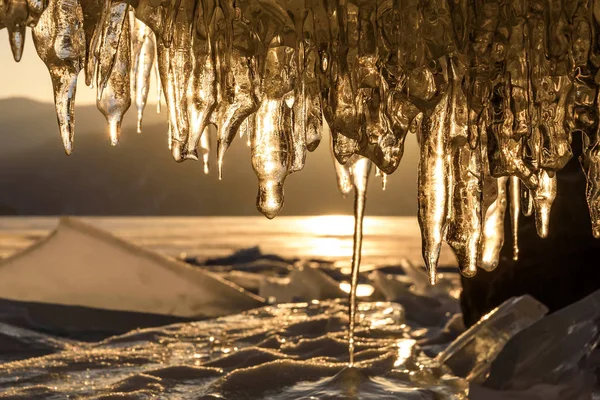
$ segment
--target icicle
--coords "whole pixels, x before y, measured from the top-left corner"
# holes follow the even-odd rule
[[[521,179],[528,188],[532,189],[536,187],[537,183],[537,177],[527,166],[521,157],[522,151],[522,143],[520,136],[515,135],[513,131],[514,127],[514,116],[511,107],[510,86],[508,82],[502,81],[496,85],[494,96],[492,98],[493,113],[495,117],[491,122],[489,130],[492,134],[488,134],[488,148],[491,155],[490,160],[491,174],[496,177],[515,175]]]
[[[449,97],[447,89],[433,111],[430,123],[424,123],[421,132],[420,146],[421,150],[418,171],[418,218],[422,236],[422,247],[425,264],[432,284],[436,283],[437,266],[444,232],[446,228],[446,219],[448,212],[448,173],[446,157],[448,147],[445,122],[448,117]]]
[[[191,77],[187,89],[188,118],[190,126],[190,134],[187,140],[184,158],[198,160],[197,149],[198,143],[209,121],[217,102],[217,75],[214,49],[214,43],[211,36],[212,32],[213,17],[220,18],[220,9],[217,17],[215,13],[214,3],[209,2],[202,2],[196,6],[196,12],[192,26],[192,35],[190,44],[192,48],[192,68]]]
[[[381,178],[382,191],[385,191],[386,189],[387,181],[387,177],[388,175],[382,171],[377,167],[375,167],[376,169],[375,176]]]
[[[99,81],[97,89],[97,107],[105,116],[109,125],[109,132],[111,143],[114,147],[118,144],[121,132],[121,123],[124,115],[131,105],[131,89],[130,85],[131,81],[130,73],[131,65],[130,23],[128,18],[125,18],[122,27],[120,37],[117,42],[117,48],[109,75],[103,87]],[[121,9],[117,11],[111,11],[111,14],[120,16],[123,13],[127,12],[127,3],[116,3],[111,7]],[[101,60],[105,55],[101,52]]]
[[[230,56],[228,76],[232,82],[225,89],[221,103],[218,108],[216,117],[218,129],[217,140],[217,164],[219,179],[222,179],[222,172],[225,153],[229,147],[242,123],[247,120],[246,125],[250,122],[247,118],[258,109],[258,100],[255,93],[255,83],[252,78],[253,72],[252,61],[235,50]],[[248,143],[250,143],[253,129],[246,128]]]
[[[189,84],[192,68],[191,51],[191,33],[194,14],[194,0],[182,0],[169,3],[172,7],[174,3],[181,4],[181,9],[169,10],[170,15],[177,20],[172,22],[165,22],[165,30],[170,29],[174,31],[169,34],[163,31],[163,40],[158,42],[158,62],[161,81],[166,99],[169,120],[171,125],[172,138],[171,143],[171,154],[175,161],[180,162],[184,161],[184,149],[188,140],[189,132],[189,123],[187,113],[187,88]]]
[[[0,0],[0,28],[7,27],[15,61],[21,59],[26,25],[33,27],[34,44],[51,75],[60,134],[67,154],[72,152],[74,129],[74,102],[78,72],[85,68],[86,83],[98,87],[97,104],[109,121],[112,144],[118,142],[120,121],[133,98],[135,102],[140,132],[153,68],[157,76],[157,112],[164,92],[168,114],[168,146],[176,162],[201,157],[207,171],[211,129],[217,128],[217,165],[221,179],[225,154],[238,130],[252,148],[252,164],[259,181],[257,208],[272,219],[283,207],[283,184],[287,175],[304,168],[307,151],[313,151],[329,128],[338,186],[344,194],[352,189],[352,169],[359,155],[374,163],[385,189],[386,177],[396,169],[402,157],[407,133],[416,133],[420,148],[418,179],[418,217],[423,239],[423,255],[430,280],[434,283],[441,242],[445,239],[457,255],[463,275],[474,275],[477,263],[487,270],[495,268],[504,239],[503,218],[510,200],[514,259],[518,258],[518,214],[535,215],[539,236],[549,235],[550,212],[557,188],[556,174],[571,159],[571,132],[584,132],[584,149],[581,161],[587,178],[586,194],[595,237],[600,238],[600,143],[598,136],[598,52],[594,44],[594,30],[600,26],[600,8],[590,2],[538,2],[526,8],[516,0],[510,2],[486,1],[469,9],[467,0],[400,1],[284,1],[142,0],[134,2],[93,0]],[[130,29],[131,47],[123,45]]]
[[[102,99],[104,90],[111,76],[112,69],[116,63],[117,52],[119,48],[119,43],[121,43],[122,31],[125,22],[128,16],[128,6],[127,2],[115,3],[109,7],[101,29],[102,34],[98,38],[97,58],[98,62],[97,66],[96,87],[98,92],[97,97]],[[127,45],[129,48],[129,32],[123,40],[123,43],[127,38]],[[130,50],[127,50],[127,57],[130,58]],[[130,99],[130,94],[128,91],[128,96]],[[127,89],[129,89],[129,82]]]
[[[519,245],[518,241],[519,225],[521,194],[521,189],[520,180],[518,177],[512,176],[509,183],[509,190],[511,225],[513,244],[513,260],[517,261],[519,257]]]
[[[156,51],[157,48],[156,43],[156,39],[154,40],[155,44],[155,58],[154,56],[155,61],[153,67],[155,74],[157,88],[156,89],[156,112],[161,114],[162,96],[163,95],[160,75],[159,73],[158,58]]]
[[[523,215],[527,217],[533,215],[534,208],[533,203],[533,197],[530,190],[522,185],[521,192],[521,207]]]
[[[586,198],[591,219],[592,231],[594,237],[600,240],[600,135],[596,126],[591,126],[585,133],[583,137],[583,155],[580,159],[581,165],[586,177]],[[596,107],[600,107],[600,92],[596,101]],[[600,9],[598,15],[600,19]]]
[[[557,187],[557,181],[555,172],[551,174],[542,168],[539,173],[539,185],[537,189],[533,191],[533,201],[535,212],[537,233],[542,238],[547,238],[549,231],[551,207],[556,197]]]
[[[284,101],[275,99],[264,99],[261,104],[256,114],[256,125],[252,142],[252,164],[259,181],[259,189],[257,197],[257,209],[271,220],[279,213],[283,205],[283,184],[289,168],[288,143],[283,127],[284,111]]]
[[[450,63],[451,69],[451,100],[449,106],[448,125],[450,142],[449,147],[448,161],[450,172],[448,180],[448,210],[446,240],[456,255],[461,273],[465,276],[470,277],[476,275],[479,256],[479,249],[482,232],[482,192],[483,188],[482,169],[479,152],[469,147],[468,113],[467,100],[462,88],[462,82],[464,78],[465,68],[457,59],[452,58]]]
[[[317,67],[318,55],[315,49],[309,49],[306,54],[305,61],[307,65],[304,72],[302,89],[304,98],[304,106],[306,144],[307,150],[311,152],[316,150],[322,139],[322,132],[323,120],[321,108],[321,102],[318,91],[319,91],[315,70]]]
[[[360,150],[360,145],[358,141],[345,135],[340,132],[333,130],[330,126],[333,143],[333,151],[336,158],[340,163],[345,164],[349,158],[356,154],[359,154]]]
[[[47,6],[48,4],[48,0],[27,0],[28,14],[27,25],[31,27],[35,26],[39,20],[39,18]],[[84,16],[84,22],[85,20],[85,14]]]
[[[358,140],[360,134],[355,101],[355,96],[353,92],[351,73],[352,67],[348,62],[351,57],[348,57],[349,43],[349,32],[353,32],[348,27],[348,21],[349,17],[346,2],[340,2],[336,11],[337,20],[339,25],[338,38],[339,44],[338,53],[334,61],[335,65],[331,67],[337,71],[337,81],[333,82],[331,89],[331,106],[333,114],[333,118],[330,123],[331,131],[335,134],[342,134],[350,139]],[[346,162],[338,157],[339,162],[345,163]],[[334,137],[334,145],[337,141],[335,135]]]
[[[97,67],[96,53],[98,41],[99,41],[98,37],[101,33],[103,17],[104,17],[103,9],[108,6],[109,2],[105,2],[101,0],[79,0],[83,13],[83,28],[85,33],[86,49],[86,64],[84,69],[85,75],[85,82],[88,87],[92,87],[94,75]]]
[[[197,38],[193,39],[193,49],[192,58],[193,72],[187,89],[188,103],[188,117],[190,125],[190,135],[188,139],[185,154],[185,158],[194,159],[198,159],[196,149],[199,141],[209,121],[209,119],[216,105],[217,95],[216,81],[217,79],[213,52],[210,41],[202,41]]]
[[[263,98],[256,114],[256,123],[252,141],[252,164],[259,181],[259,189],[257,197],[257,207],[267,218],[272,219],[277,215],[283,206],[284,195],[283,190],[283,184],[291,166],[289,152],[291,151],[285,125],[285,113],[290,111],[284,100],[286,94],[292,90],[293,81],[290,77],[290,72],[294,69],[289,67],[293,59],[293,49],[285,46],[276,46],[268,49],[265,60],[264,75],[262,84]]]
[[[330,137],[330,148],[335,171],[336,175],[336,181],[339,189],[341,193],[345,196],[350,193],[353,187],[351,174],[350,173],[350,164],[344,165],[340,164],[334,154],[333,149],[333,141],[328,123],[324,121],[323,128],[323,134]]]
[[[147,101],[150,85],[151,72],[155,64],[155,58],[156,48],[154,34],[144,23],[135,18],[131,12],[130,27],[133,29],[132,34],[132,80],[131,78],[132,88],[131,92],[135,102],[137,113],[137,132],[141,134],[142,126],[143,114]]]
[[[182,0],[173,0],[168,2],[167,1],[166,9],[165,18],[163,27],[161,40],[163,45],[168,49],[171,45],[173,40],[177,17],[180,11],[180,7]],[[182,1],[185,2],[186,0]]]
[[[25,0],[3,0],[4,2],[3,12],[4,16],[4,23],[7,29],[12,53],[15,61],[19,62],[21,59],[25,42],[25,34],[27,21],[29,13],[27,1]]]
[[[50,2],[33,31],[34,45],[39,56],[48,68],[52,80],[55,104],[59,128],[64,148],[67,155],[71,154],[73,148],[74,128],[74,111],[77,80],[77,75],[83,67],[85,56],[85,35],[83,29],[83,15],[82,10],[77,0],[56,0]]]
[[[86,36],[86,46],[85,73],[86,85],[92,89],[97,72],[99,67],[100,59],[101,44],[103,40],[104,30],[110,11],[111,2],[107,1],[100,3],[93,0],[84,0],[84,29]],[[93,18],[88,15],[85,19],[87,13],[97,11],[99,14],[98,18]],[[91,37],[88,33],[92,32]]]
[[[451,196],[449,207],[451,211],[447,224],[446,240],[456,255],[461,273],[465,276],[470,277],[476,274],[479,259],[480,241],[482,233],[482,190],[481,167],[477,151],[471,150],[466,142],[461,146],[453,151],[451,167],[452,171]]]
[[[486,210],[483,228],[483,234],[481,240],[481,250],[480,255],[481,259],[479,265],[483,269],[487,271],[493,271],[498,265],[501,250],[504,243],[504,222],[507,203],[507,195],[506,186],[508,179],[507,177],[502,177],[497,179],[497,187],[495,193],[489,194],[484,192],[484,196],[494,196],[490,206]]]
[[[372,162],[366,158],[360,157],[348,162],[351,163],[350,171],[352,178],[352,184],[355,190],[354,219],[353,253],[352,258],[351,288],[349,299],[349,366],[352,367],[354,363],[354,355],[355,341],[354,334],[356,321],[357,299],[356,293],[358,285],[359,270],[360,266],[363,236],[363,223],[366,201],[366,196],[369,176],[371,170]]]
[[[202,157],[204,174],[209,174],[209,160],[211,148],[211,140],[210,138],[213,127],[211,126],[207,126],[204,132],[201,136],[200,141],[200,146]]]

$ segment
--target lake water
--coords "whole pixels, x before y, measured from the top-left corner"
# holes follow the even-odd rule
[[[259,245],[263,252],[278,254],[287,258],[316,258],[339,262],[343,264],[349,263],[352,251],[353,216],[280,217],[270,220],[263,217],[82,217],[87,221],[120,237],[145,247],[177,257],[184,253],[191,256],[210,257],[223,256],[241,248]],[[416,217],[366,217],[364,225],[363,263],[365,270],[371,264],[393,263],[404,257],[417,265],[422,265],[420,232]],[[5,257],[30,245],[50,232],[58,223],[57,217],[1,217],[0,222],[0,257]],[[455,265],[455,259],[449,248],[445,247],[441,253],[440,265]]]

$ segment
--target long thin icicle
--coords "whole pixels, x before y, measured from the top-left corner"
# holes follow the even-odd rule
[[[363,239],[363,224],[366,202],[367,186],[372,164],[369,159],[361,157],[348,162],[351,163],[350,171],[352,178],[352,183],[355,192],[354,215],[354,223],[353,250],[352,260],[351,287],[349,298],[349,366],[353,367],[354,361],[355,338],[354,335],[356,322],[357,298],[357,291]]]

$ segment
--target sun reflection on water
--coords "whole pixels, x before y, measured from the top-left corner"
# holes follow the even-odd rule
[[[304,233],[308,236],[305,240],[305,245],[318,257],[329,259],[343,260],[351,256],[352,252],[354,224],[354,218],[350,215],[323,215],[321,216],[312,216],[299,219],[295,222],[297,230]],[[369,254],[371,243],[367,243],[370,235],[375,234],[382,229],[383,220],[366,218],[364,224],[364,231],[365,243],[363,246],[363,254]]]
[[[314,216],[303,218],[298,221],[299,228],[316,236],[352,236],[353,232],[354,220],[353,216],[347,215],[322,215],[320,216]]]

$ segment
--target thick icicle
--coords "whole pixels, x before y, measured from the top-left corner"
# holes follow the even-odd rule
[[[131,94],[134,99],[137,112],[137,132],[141,134],[142,126],[143,114],[147,101],[150,85],[151,73],[155,64],[156,43],[155,42],[154,34],[149,27],[139,20],[131,12],[130,25],[132,32],[132,58],[131,56],[132,65]]]
[[[192,72],[191,43],[191,32],[193,23],[195,2],[191,0],[182,0],[170,2],[172,8],[176,3],[178,8],[168,9],[168,18],[175,18],[172,24],[169,19],[165,23],[162,39],[158,41],[158,62],[161,82],[165,94],[171,131],[171,153],[175,161],[180,162],[184,160],[184,149],[188,140],[189,124],[187,113],[187,90]],[[168,34],[166,30],[174,30]]]
[[[131,90],[130,86],[131,80],[130,76],[131,62],[130,27],[129,19],[125,17],[121,31],[120,38],[117,43],[117,49],[108,78],[104,86],[97,86],[97,106],[107,119],[111,144],[115,146],[118,144],[121,132],[121,123],[124,115],[131,105]],[[118,3],[111,6],[126,9],[114,12],[115,16],[127,11],[127,3]],[[101,53],[101,60],[105,55]]]
[[[584,135],[583,151],[583,155],[580,159],[581,165],[586,176],[586,198],[591,219],[592,231],[595,238],[600,239],[600,133],[597,126],[587,129]],[[596,106],[600,108],[600,92],[599,92]]]
[[[466,276],[474,276],[477,271],[482,224],[482,171],[479,151],[470,148],[468,142],[469,138],[468,123],[468,111],[466,99],[461,83],[464,77],[464,69],[458,60],[452,58],[451,63],[452,69],[451,100],[449,105],[448,124],[450,139],[448,151],[448,165],[449,171],[448,184],[448,206],[446,241],[453,250],[457,258],[461,273]]]
[[[192,46],[192,73],[187,90],[188,102],[188,118],[190,126],[190,134],[188,139],[184,157],[191,159],[198,159],[196,148],[197,148],[200,138],[209,122],[210,117],[216,105],[217,97],[217,89],[216,85],[217,79],[214,55],[210,40],[201,40],[196,33],[193,39]]]
[[[41,16],[39,22],[33,30],[34,45],[39,56],[48,68],[52,80],[55,104],[60,132],[64,148],[67,155],[71,154],[73,148],[74,128],[74,111],[77,80],[77,75],[83,67],[85,56],[85,36],[83,28],[83,15],[82,10],[77,0],[56,0],[51,2]]]
[[[446,240],[456,255],[461,273],[465,276],[470,277],[476,274],[479,259],[480,241],[482,233],[482,190],[481,167],[478,153],[465,144],[453,150],[451,167],[452,171],[452,195],[449,207],[451,211],[447,224]]]
[[[432,284],[436,282],[437,266],[446,225],[448,212],[448,174],[447,161],[448,141],[445,123],[448,117],[449,99],[449,93],[447,89],[433,111],[430,121],[424,121],[421,131],[420,146],[421,150],[418,171],[418,218],[422,236],[422,247],[425,264]]]
[[[8,35],[14,60],[18,63],[21,59],[25,42],[25,33],[29,14],[28,5],[26,0],[3,0],[4,4],[3,10],[4,18],[4,23],[8,31]]]
[[[372,163],[369,159],[361,157],[355,156],[356,158],[348,162],[352,164],[349,169],[352,177],[352,184],[355,190],[354,219],[353,253],[352,258],[351,287],[349,299],[349,366],[353,366],[355,341],[354,335],[356,319],[357,301],[356,290],[357,292],[363,237],[363,223],[366,201],[366,196],[368,184],[368,179],[370,174]]]
[[[293,88],[293,49],[286,46],[276,46],[268,49],[266,54],[262,87],[264,96],[256,113],[256,123],[252,141],[252,165],[259,181],[259,188],[257,196],[257,209],[271,220],[277,215],[283,206],[284,197],[283,184],[291,166],[291,151],[288,134],[285,125],[291,111],[287,105],[284,98]]]
[[[224,90],[223,97],[216,114],[218,130],[217,149],[217,163],[219,178],[222,178],[222,171],[225,154],[241,125],[250,115],[258,109],[258,100],[255,91],[256,86],[253,79],[252,62],[250,58],[242,55],[239,51],[234,51],[230,57],[228,76],[232,82]]]
[[[117,2],[105,8],[105,16],[99,28],[100,34],[97,39],[96,57],[97,61],[96,82],[96,86],[98,93],[97,98],[103,97],[102,92],[105,88],[111,76],[112,70],[116,62],[117,52],[121,43],[122,31],[124,23],[128,18],[128,2]],[[129,33],[127,32],[123,41],[129,48]],[[130,50],[128,50],[128,57],[130,57]],[[130,92],[127,96],[130,97]]]

